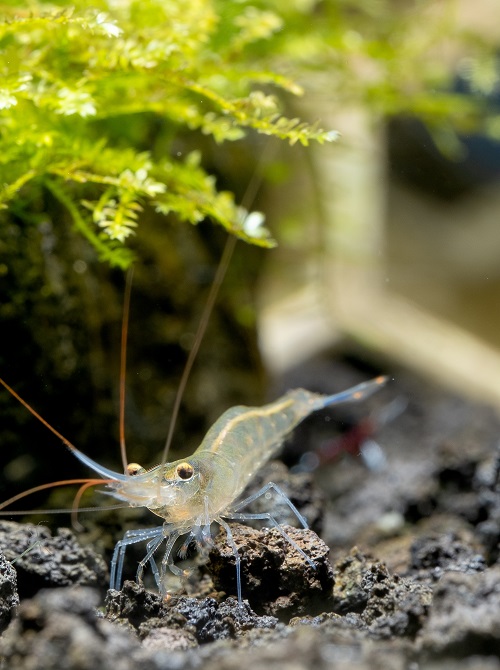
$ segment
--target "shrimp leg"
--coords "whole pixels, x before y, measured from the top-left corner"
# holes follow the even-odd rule
[[[161,589],[161,583],[160,574],[156,562],[154,558],[154,554],[164,539],[163,534],[159,537],[154,538],[148,543],[146,548],[147,552],[144,558],[139,562],[136,574],[136,581],[139,585],[143,583],[143,578],[144,568],[149,560],[155,581],[160,591]]]
[[[196,535],[194,532],[190,532],[188,536],[179,549],[177,553],[178,557],[182,560],[186,558],[189,547],[192,542],[197,542]]]
[[[223,516],[227,519],[238,521],[256,520],[258,519],[268,521],[282,536],[304,559],[312,567],[316,570],[316,564],[298,545],[284,530],[281,525],[269,512],[253,513],[239,512],[239,510],[265,494],[272,488],[277,494],[289,507],[303,527],[307,529],[308,525],[304,517],[279,486],[273,482],[269,482],[260,489],[260,490],[238,502],[233,508],[233,510],[225,512]],[[232,549],[235,558],[237,578],[237,589],[238,601],[240,605],[242,604],[241,581],[241,561],[237,547],[228,524],[219,518],[219,523],[224,529],[226,533],[228,543]]]
[[[241,607],[243,602],[242,599],[241,574],[241,560],[238,548],[235,542],[230,528],[228,524],[221,518],[219,518],[218,523],[225,529],[227,541],[233,552],[235,560],[236,571],[237,591],[238,603]]]
[[[110,588],[119,590],[121,583],[126,547],[142,541],[151,540],[147,545],[146,554],[139,564],[136,575],[137,581],[141,582],[145,566],[149,561],[158,588],[161,593],[165,592],[162,582],[168,568],[174,574],[178,576],[185,576],[185,572],[174,564],[172,554],[173,547],[178,538],[186,533],[185,529],[173,529],[170,533],[166,532],[165,525],[150,529],[130,530],[126,532],[123,538],[116,544],[111,563],[111,569]],[[159,570],[153,555],[166,537],[167,542],[163,559]]]
[[[238,512],[241,508],[245,507],[258,498],[264,495],[271,489],[273,489],[282,501],[286,503],[304,529],[308,529],[308,525],[306,520],[296,507],[280,487],[273,482],[269,482],[256,492],[240,501],[230,510],[230,513]],[[232,518],[236,518],[226,513],[223,515]]]
[[[174,529],[169,534],[163,559],[162,559],[160,575],[162,580],[165,576],[167,568],[176,576],[185,577],[186,575],[185,571],[178,567],[174,563],[174,559],[172,554],[175,543],[177,539],[186,533],[186,529]],[[160,591],[164,593],[165,591],[164,586],[160,587]]]
[[[110,588],[118,590],[121,584],[122,573],[126,549],[129,545],[134,544],[139,542],[156,538],[160,535],[163,537],[163,526],[159,526],[151,529],[146,529],[130,530],[125,533],[123,539],[117,542],[114,550],[110,568],[111,575],[110,580]]]

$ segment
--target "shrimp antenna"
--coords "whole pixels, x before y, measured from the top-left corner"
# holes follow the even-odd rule
[[[57,430],[35,410],[11,387],[0,377],[0,384],[14,397],[36,418],[68,447],[70,451],[76,454],[80,453],[78,449],[65,437]],[[0,505],[1,510],[4,505]]]
[[[126,371],[127,345],[132,283],[133,275],[133,266],[131,266],[127,273],[126,279],[121,334],[120,378],[119,387],[119,431],[120,449],[122,462],[125,474],[127,471],[128,460],[127,458],[125,436],[125,403]]]
[[[162,466],[166,463],[182,399],[189,376],[207,327],[219,290],[222,283],[236,244],[237,238],[230,234],[226,241],[221,259],[218,266],[198,327],[193,346],[189,353],[177,391],[172,412],[168,433],[161,460]]]
[[[221,285],[223,281],[236,244],[237,238],[230,234],[226,241],[222,255],[217,268],[203,312],[199,323],[194,342],[185,365],[175,398],[169,429],[161,461],[162,466],[166,464],[185,388],[193,365],[203,338]],[[242,208],[247,209],[250,203],[254,200],[258,187],[262,180],[260,167],[269,160],[270,149],[274,146],[268,141],[258,164],[252,175],[242,200]]]
[[[0,511],[21,499],[26,497],[34,493],[56,487],[78,484],[85,486],[87,488],[91,486],[99,485],[113,482],[115,480],[80,478],[75,479],[67,479],[36,486],[14,496],[5,501],[0,504]],[[16,511],[12,512],[7,512],[7,514],[28,514],[30,511]],[[44,510],[43,513],[51,513],[51,510]]]

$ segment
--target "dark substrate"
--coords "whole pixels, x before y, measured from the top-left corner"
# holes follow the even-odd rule
[[[166,599],[128,580],[121,591],[106,591],[107,567],[91,546],[82,546],[70,530],[62,529],[52,535],[45,526],[0,522],[0,644],[1,668],[40,669],[160,670],[270,668],[364,670],[435,669],[500,670],[500,419],[493,410],[426,386],[403,372],[379,394],[363,405],[340,408],[315,418],[296,431],[288,455],[332,437],[340,424],[356,427],[367,414],[373,419],[370,435],[383,448],[383,461],[372,471],[353,453],[323,464],[313,477],[308,472],[288,472],[281,462],[268,465],[260,479],[277,481],[322,535],[285,526],[286,532],[316,564],[316,570],[276,531],[233,525],[233,534],[241,556],[244,606],[237,604],[234,559],[222,535],[217,535],[205,565],[195,565],[192,580]],[[331,372],[340,389],[361,380],[352,370],[336,368]],[[400,398],[406,409],[384,425],[380,418],[393,398]],[[287,508],[272,509],[283,524],[288,524]],[[299,384],[317,388],[317,384],[301,377]],[[284,382],[290,387],[298,385],[294,378]],[[325,362],[321,363],[321,378],[325,377]]]

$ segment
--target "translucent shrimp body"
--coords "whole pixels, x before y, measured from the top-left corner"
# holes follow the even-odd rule
[[[140,581],[145,566],[149,562],[160,591],[167,567],[176,574],[183,574],[174,564],[172,554],[175,542],[180,536],[188,535],[184,547],[194,538],[200,545],[210,540],[210,524],[215,521],[225,529],[228,541],[234,552],[236,562],[238,599],[242,601],[239,555],[226,519],[242,520],[259,518],[268,521],[280,531],[283,536],[309,563],[314,564],[285,532],[270,513],[252,514],[240,512],[245,506],[272,488],[288,505],[303,526],[307,527],[306,521],[277,485],[271,482],[255,494],[243,500],[237,499],[262,465],[276,453],[286,436],[305,418],[313,412],[335,404],[363,400],[385,384],[386,377],[379,377],[337,394],[326,396],[299,389],[293,390],[274,402],[262,407],[235,406],[226,411],[209,430],[199,447],[190,458],[155,467],[147,471],[135,464],[128,466],[129,476],[120,475],[112,478],[107,470],[109,494],[134,506],[143,506],[164,520],[163,525],[153,529],[129,531],[116,546],[111,567],[111,588],[120,588],[126,546],[142,541],[148,541],[146,555],[139,565],[137,577]],[[159,570],[153,555],[165,539],[166,543],[165,553]],[[90,466],[89,459],[85,457],[86,464]]]

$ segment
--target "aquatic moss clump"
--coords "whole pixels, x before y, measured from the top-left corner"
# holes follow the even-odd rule
[[[94,8],[80,0],[70,6],[34,1],[27,10],[24,3],[10,3],[0,23],[1,78],[0,95],[0,204],[28,222],[33,202],[49,193],[69,214],[75,228],[91,242],[103,260],[125,268],[132,258],[124,243],[136,231],[144,206],[194,224],[208,217],[242,239],[265,247],[274,245],[267,231],[238,208],[231,193],[217,190],[214,178],[202,168],[199,152],[174,151],[173,142],[181,132],[198,131],[219,143],[241,139],[248,128],[295,143],[323,142],[335,139],[335,135],[281,114],[279,101],[272,89],[300,95],[302,89],[288,78],[270,71],[248,47],[268,39],[283,26],[278,14],[238,3],[238,13],[224,11],[224,6],[209,0],[168,0],[96,2]]]

